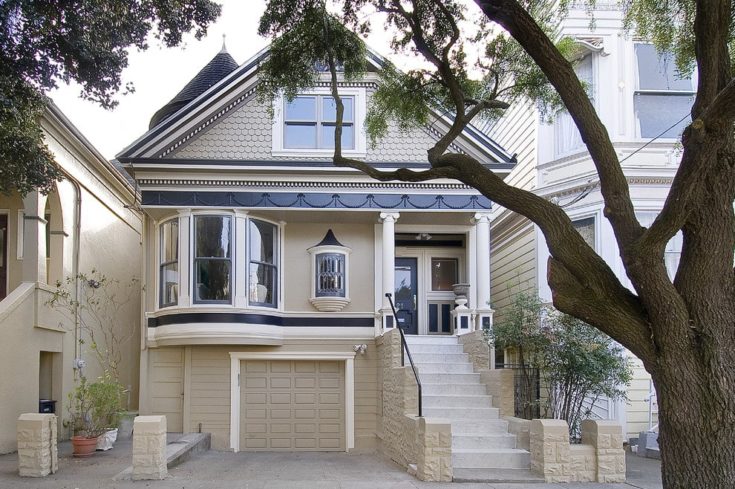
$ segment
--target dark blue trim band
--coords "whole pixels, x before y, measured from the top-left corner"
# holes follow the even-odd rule
[[[142,191],[142,206],[207,207],[287,208],[328,209],[407,209],[430,210],[489,210],[492,206],[491,201],[482,195],[385,194],[347,193],[342,194],[330,193],[312,193],[276,192],[272,193],[254,192],[231,192],[175,191]]]
[[[374,327],[374,319],[369,317],[365,318],[343,317],[282,317],[263,314],[243,313],[181,313],[162,316],[148,319],[148,327],[153,328],[161,326],[196,323],[220,323],[253,324],[286,327]]]

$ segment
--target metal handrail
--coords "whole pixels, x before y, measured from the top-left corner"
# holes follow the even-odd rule
[[[418,395],[418,417],[422,417],[422,386],[413,360],[406,341],[405,335],[398,321],[397,313],[393,302],[391,293],[387,293],[384,295],[388,298],[392,311],[395,322],[395,326],[399,331],[401,339],[401,366],[405,366],[405,354],[407,354],[417,385]]]

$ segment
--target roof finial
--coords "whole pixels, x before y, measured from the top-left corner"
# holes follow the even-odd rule
[[[222,47],[220,53],[227,53],[227,50],[225,42],[226,38],[226,34],[222,34]]]

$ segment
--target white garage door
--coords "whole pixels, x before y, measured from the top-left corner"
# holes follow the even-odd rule
[[[340,451],[344,450],[345,431],[344,424],[344,362],[332,361],[286,361],[250,360],[241,362],[241,377],[240,450],[261,451]]]

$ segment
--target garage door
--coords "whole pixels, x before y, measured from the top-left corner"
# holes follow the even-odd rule
[[[335,361],[260,361],[241,361],[241,384],[240,450],[263,451],[292,450],[317,451],[344,451],[344,363]]]

